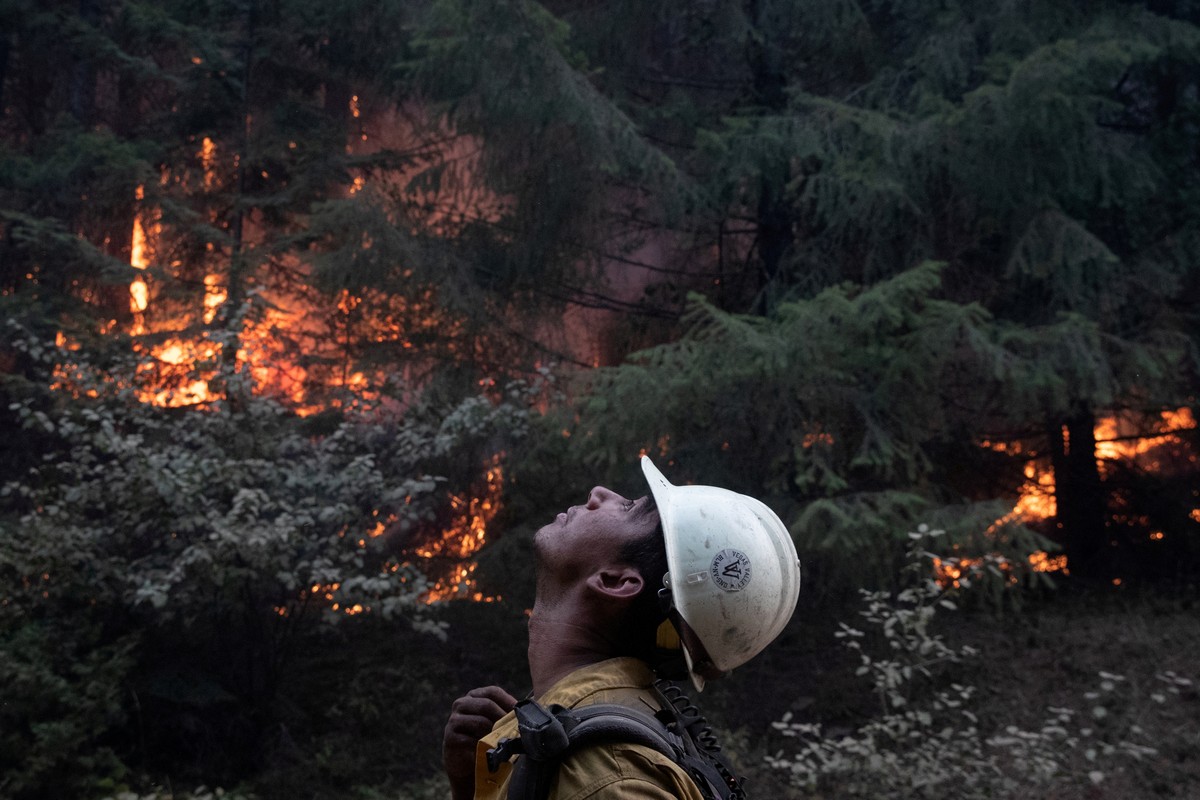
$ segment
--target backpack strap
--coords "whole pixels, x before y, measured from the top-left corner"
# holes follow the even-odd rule
[[[694,712],[691,717],[680,711],[660,687],[659,694],[664,706],[657,716],[622,705],[596,704],[569,710],[557,704],[546,708],[532,700],[521,701],[515,708],[520,737],[503,739],[487,753],[488,769],[493,772],[515,755],[520,756],[515,762],[509,785],[508,800],[546,800],[563,760],[576,751],[593,745],[615,742],[643,745],[669,758],[685,771],[706,797],[721,800],[740,800],[745,797],[740,782],[724,759],[716,752],[720,747],[693,705],[688,708]]]
[[[683,743],[677,735],[672,734],[662,722],[645,712],[616,704],[595,704],[572,710],[555,704],[548,708],[530,700],[522,700],[515,709],[520,737],[502,739],[487,755],[489,771],[496,771],[501,763],[516,755],[520,756],[514,765],[508,793],[509,800],[546,800],[562,761],[574,752],[592,745],[614,742],[638,744],[656,751],[676,762],[684,753]]]

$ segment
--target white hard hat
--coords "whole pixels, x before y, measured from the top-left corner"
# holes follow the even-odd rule
[[[793,541],[779,517],[763,503],[754,498],[710,485],[678,486],[670,484],[647,456],[640,460],[660,515],[666,546],[668,573],[663,580],[685,629],[680,631],[689,672],[698,691],[703,689],[705,677],[715,677],[747,662],[776,638],[789,621],[797,605],[800,583],[800,567]]]

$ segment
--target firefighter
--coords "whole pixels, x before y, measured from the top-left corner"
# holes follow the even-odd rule
[[[670,676],[672,659],[700,692],[707,680],[719,678],[756,655],[780,633],[795,611],[800,583],[799,564],[791,538],[779,518],[759,500],[714,486],[673,486],[646,456],[641,464],[651,494],[632,501],[600,486],[591,490],[586,503],[569,509],[535,534],[536,595],[529,621],[528,661],[534,697],[545,706],[581,707],[596,703],[617,704],[652,714],[663,706],[663,695],[655,689],[656,672]],[[592,797],[701,798],[707,796],[687,771],[669,757],[642,745],[618,741],[575,751],[561,763],[550,795],[558,800]],[[515,698],[501,687],[490,686],[472,690],[454,702],[443,737],[443,759],[454,799],[507,797],[512,763],[488,764],[486,753],[504,739],[516,737]]]

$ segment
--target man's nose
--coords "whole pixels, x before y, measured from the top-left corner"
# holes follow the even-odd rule
[[[594,510],[600,507],[601,504],[607,500],[615,499],[619,499],[620,495],[602,486],[596,486],[590,491],[586,505],[589,510]]]

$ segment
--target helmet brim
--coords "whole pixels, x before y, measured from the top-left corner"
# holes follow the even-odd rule
[[[649,486],[658,511],[661,525],[664,532],[674,529],[674,519],[673,494],[677,487],[670,483],[649,457],[642,455],[641,465],[644,476]],[[694,659],[686,643],[681,643],[681,647],[692,684],[699,693],[704,690],[705,678],[697,673]],[[668,565],[678,563],[674,536],[664,535]],[[682,642],[683,632],[680,632]]]
[[[642,456],[641,466],[658,510],[665,543],[668,571],[666,583],[674,609],[686,630],[680,630],[685,659],[694,685],[702,690],[706,678],[719,677],[751,659],[777,636],[795,612],[800,582],[799,563],[792,538],[777,514],[757,499],[716,486],[672,485],[648,457]],[[742,620],[731,626],[730,619]],[[725,565],[718,575],[718,564]]]

